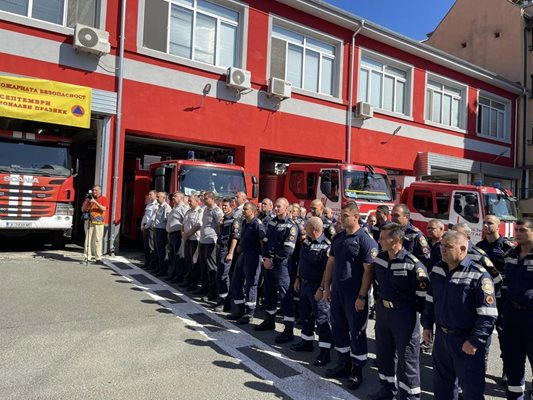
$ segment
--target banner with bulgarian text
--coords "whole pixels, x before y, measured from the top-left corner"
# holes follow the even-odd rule
[[[4,76],[0,76],[0,117],[4,117],[21,119],[86,128],[90,128],[91,104],[91,98],[92,92],[91,88],[47,80]]]

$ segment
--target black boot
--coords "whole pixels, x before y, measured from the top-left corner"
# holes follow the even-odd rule
[[[301,340],[300,342],[290,345],[290,349],[297,352],[312,352],[314,348],[312,340]]]
[[[276,336],[275,341],[275,343],[280,344],[282,344],[290,342],[294,340],[293,327],[293,323],[285,324],[285,328],[283,332]]]
[[[243,315],[237,320],[237,324],[241,325],[245,325],[253,322],[254,314],[254,312],[255,310],[245,306],[245,311]]]
[[[253,329],[256,331],[264,331],[275,330],[275,316],[267,313],[267,315],[264,321]]]
[[[314,365],[320,367],[325,365],[329,363],[330,361],[330,349],[328,348],[320,348],[320,352],[315,361],[314,360]]]
[[[333,368],[327,369],[325,374],[326,378],[345,378],[350,376],[351,368],[351,364],[350,359],[348,354],[341,356],[339,353],[339,357],[338,364]]]
[[[347,383],[347,388],[350,390],[354,390],[358,389],[363,382],[363,380],[362,367],[353,365],[355,366],[352,366],[351,371],[348,382]]]
[[[232,311],[229,315],[226,316],[226,319],[233,321],[237,321],[238,320],[243,316],[244,312],[244,304],[233,304]]]

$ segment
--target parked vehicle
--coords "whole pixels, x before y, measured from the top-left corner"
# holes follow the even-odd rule
[[[411,211],[412,223],[424,232],[430,219],[439,219],[447,226],[462,222],[467,223],[472,229],[472,242],[482,241],[483,231],[483,222],[485,215],[490,214],[496,215],[501,221],[500,230],[501,235],[508,238],[513,238],[515,233],[515,223],[518,217],[515,198],[508,192],[498,187],[467,185],[420,181],[415,181],[404,189],[401,195],[401,202],[406,203]]]
[[[21,236],[33,233],[47,233],[52,240],[52,244],[57,247],[63,247],[71,234],[74,210],[72,203],[75,196],[73,181],[73,172],[71,168],[70,141],[62,136],[44,135],[12,131],[0,131],[0,235]]]
[[[385,170],[366,165],[338,163],[295,162],[276,168],[275,174],[261,174],[262,197],[269,197],[273,199],[282,196],[287,198],[291,203],[295,202],[309,209],[310,202],[315,199],[321,199],[325,207],[330,207],[335,215],[340,215],[341,207],[349,201],[356,202],[363,217],[375,210],[378,205],[385,204],[392,208],[394,196]]]

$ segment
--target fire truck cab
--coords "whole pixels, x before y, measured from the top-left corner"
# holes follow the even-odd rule
[[[498,187],[491,187],[472,185],[461,185],[444,183],[417,181],[412,183],[402,191],[401,202],[407,204],[411,212],[411,218],[415,226],[425,232],[429,219],[439,219],[447,226],[462,222],[467,223],[472,229],[472,240],[474,244],[481,240],[483,235],[483,223],[485,215],[490,214],[496,215],[501,221],[500,230],[501,235],[508,238],[514,238],[514,224],[517,219],[516,199],[509,193]]]
[[[21,236],[33,233],[47,233],[55,247],[63,247],[72,229],[74,209],[72,203],[74,199],[73,173],[71,166],[70,142],[68,138],[13,131],[0,131],[0,235],[15,236]]]
[[[355,201],[359,207],[361,215],[366,216],[370,212],[374,211],[378,205],[385,204],[392,208],[393,202],[393,194],[387,178],[387,174],[385,170],[366,165],[335,163],[295,162],[288,165],[284,173],[283,194],[291,203],[296,202],[309,209],[310,202],[315,199],[321,199],[325,207],[330,207],[335,215],[340,215],[341,207],[349,201]]]

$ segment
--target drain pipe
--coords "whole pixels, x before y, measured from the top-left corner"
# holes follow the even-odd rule
[[[118,203],[118,186],[120,162],[120,147],[122,135],[121,133],[122,111],[123,84],[124,56],[125,31],[126,15],[126,6],[127,0],[121,0],[121,13],[119,51],[118,87],[117,98],[117,114],[115,132],[115,145],[114,158],[113,181],[111,224],[111,231],[109,237],[109,246],[111,255],[115,255],[116,224]]]
[[[350,53],[349,92],[349,102],[347,114],[347,143],[346,148],[345,163],[350,163],[351,150],[352,128],[352,120],[353,98],[354,67],[355,61],[354,62],[355,48],[355,39],[356,37],[364,27],[365,20],[361,20],[360,25],[357,29],[352,35]]]

